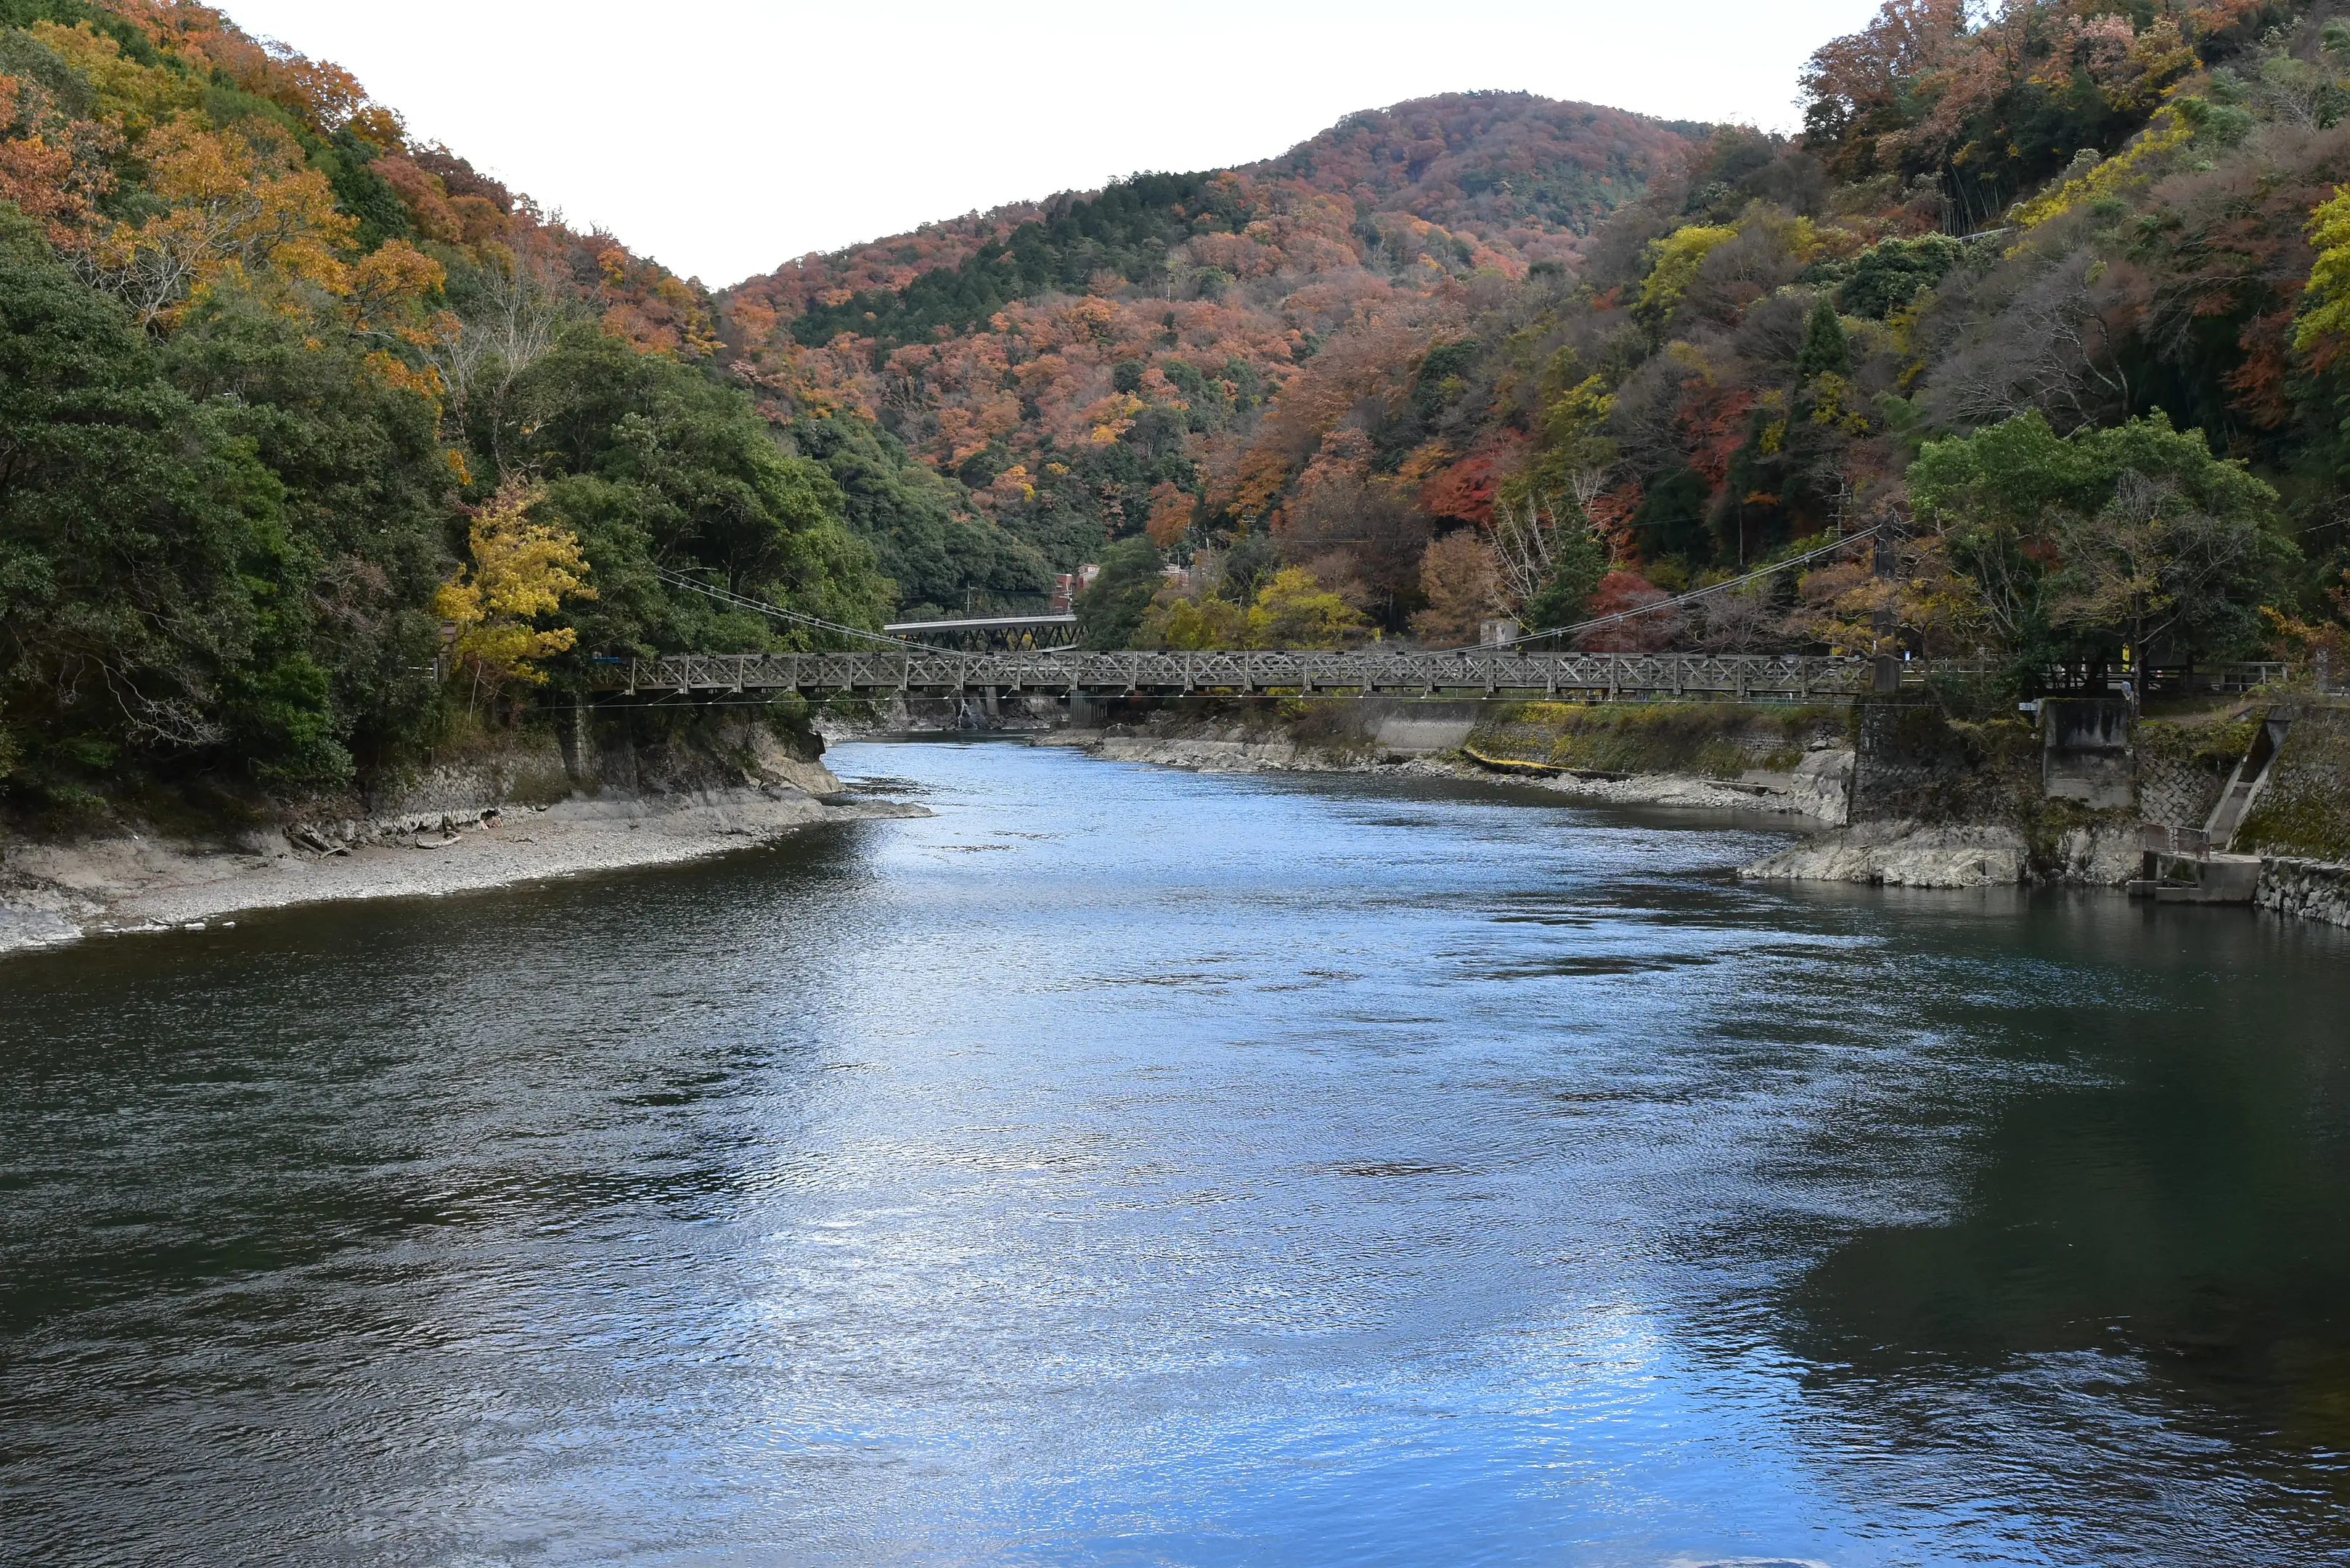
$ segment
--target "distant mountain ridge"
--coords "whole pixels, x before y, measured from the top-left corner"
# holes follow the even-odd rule
[[[1596,226],[1697,154],[1696,128],[1522,93],[1457,93],[1355,114],[1276,157],[1223,171],[1140,174],[1099,190],[999,209],[792,264],[720,296],[735,372],[762,393],[768,415],[799,450],[827,461],[909,607],[1024,592],[1143,527],[1170,542],[1196,524],[1263,514],[1267,498],[1251,496],[1243,458],[1273,401],[1334,335],[1367,329],[1400,370],[1477,290],[1506,286],[1541,266],[1570,273]],[[1486,457],[1432,447],[1420,459],[1431,473],[1466,459],[1482,474]]]
[[[1139,205],[1164,211],[1222,173],[1262,183],[1290,182],[1352,199],[1365,213],[1394,213],[1435,224],[1521,260],[1565,259],[1573,247],[1557,242],[1585,236],[1605,213],[1634,198],[1659,167],[1703,138],[1708,128],[1692,122],[1667,122],[1612,109],[1513,91],[1445,94],[1353,114],[1275,158],[1186,175],[1140,174],[1113,188],[1140,194]],[[904,290],[925,274],[952,271],[1026,224],[1065,222],[1110,192],[1068,192],[919,226],[909,233],[798,258],[725,291],[792,317],[847,305],[852,296]],[[1201,215],[1196,206],[1174,223]]]

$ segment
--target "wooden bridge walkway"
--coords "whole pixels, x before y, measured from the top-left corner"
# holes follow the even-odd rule
[[[1440,652],[1368,650],[1146,651],[1032,650],[966,653],[904,651],[739,655],[680,655],[595,660],[594,686],[598,692],[650,699],[747,693],[873,696],[1043,693],[1093,697],[1277,692],[1415,697],[1555,697],[1584,701],[1849,701],[1871,691],[1872,663],[1867,658],[1773,655],[1536,653],[1503,649]],[[1915,661],[1901,670],[1904,684],[1922,683],[1929,667]]]

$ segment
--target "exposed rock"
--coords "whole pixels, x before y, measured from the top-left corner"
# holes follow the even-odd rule
[[[1786,772],[1751,770],[1740,775],[1740,786],[1783,797],[1784,807],[1839,826],[1847,820],[1856,755],[1850,749],[1823,747],[1810,752],[1794,770]]]
[[[1742,869],[1741,877],[1754,880],[1818,880],[1919,888],[1954,888],[2015,885],[2026,879],[2027,847],[2022,832],[1999,826],[1925,826],[1898,820],[1864,823],[1793,847]]]
[[[2093,886],[2120,887],[2138,875],[2142,865],[2142,838],[2135,822],[2109,819],[2064,829],[2056,838],[2052,854],[2032,869],[2038,879]]]

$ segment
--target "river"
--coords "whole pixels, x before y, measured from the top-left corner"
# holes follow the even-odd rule
[[[984,742],[841,745],[830,761],[932,807],[931,818],[842,825],[715,863],[461,898],[299,909],[0,960],[0,1562],[68,1564],[1484,1564],[2350,1563],[2350,932],[2088,894],[1933,894],[1741,887],[1729,869],[1782,842],[1766,822],[1582,807],[1536,791],[1399,778],[1205,777]]]

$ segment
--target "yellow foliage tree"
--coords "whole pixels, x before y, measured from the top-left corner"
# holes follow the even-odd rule
[[[2081,167],[2081,171],[2062,181],[2056,187],[2017,207],[2011,217],[2017,228],[2031,229],[2089,202],[2110,196],[2163,171],[2162,156],[2184,145],[2195,134],[2196,125],[2174,105],[2162,108],[2126,149],[2116,155]]]
[[[497,686],[509,680],[542,684],[547,677],[531,662],[571,649],[577,635],[569,628],[541,629],[533,623],[567,601],[597,597],[585,580],[588,568],[577,537],[564,529],[531,522],[528,514],[545,496],[540,486],[509,483],[474,515],[470,533],[472,565],[438,592],[435,609],[454,630],[451,651],[460,665],[472,670],[477,685]]]
[[[197,110],[203,100],[203,79],[145,65],[125,56],[120,42],[85,22],[71,26],[38,20],[29,29],[34,38],[73,67],[94,91],[96,118],[108,120],[134,141],[181,113]]]
[[[1142,618],[1137,639],[1137,646],[1188,650],[1222,649],[1245,645],[1247,618],[1241,607],[1215,595],[1201,598],[1185,597],[1170,590],[1162,590]]]
[[[1655,244],[1655,261],[1632,307],[1640,319],[1661,324],[1695,278],[1708,254],[1738,235],[1735,227],[1721,225],[1691,225],[1682,227]]]
[[[1263,649],[1337,649],[1370,635],[1373,624],[1336,592],[1324,588],[1311,572],[1302,567],[1287,567],[1275,574],[1261,591],[1246,614],[1249,646]]]
[[[2307,231],[2316,255],[2303,292],[2304,308],[2295,327],[2293,344],[2296,351],[2311,357],[2321,369],[2326,368],[2350,340],[2350,186],[2337,186],[2334,196],[2313,210]]]

